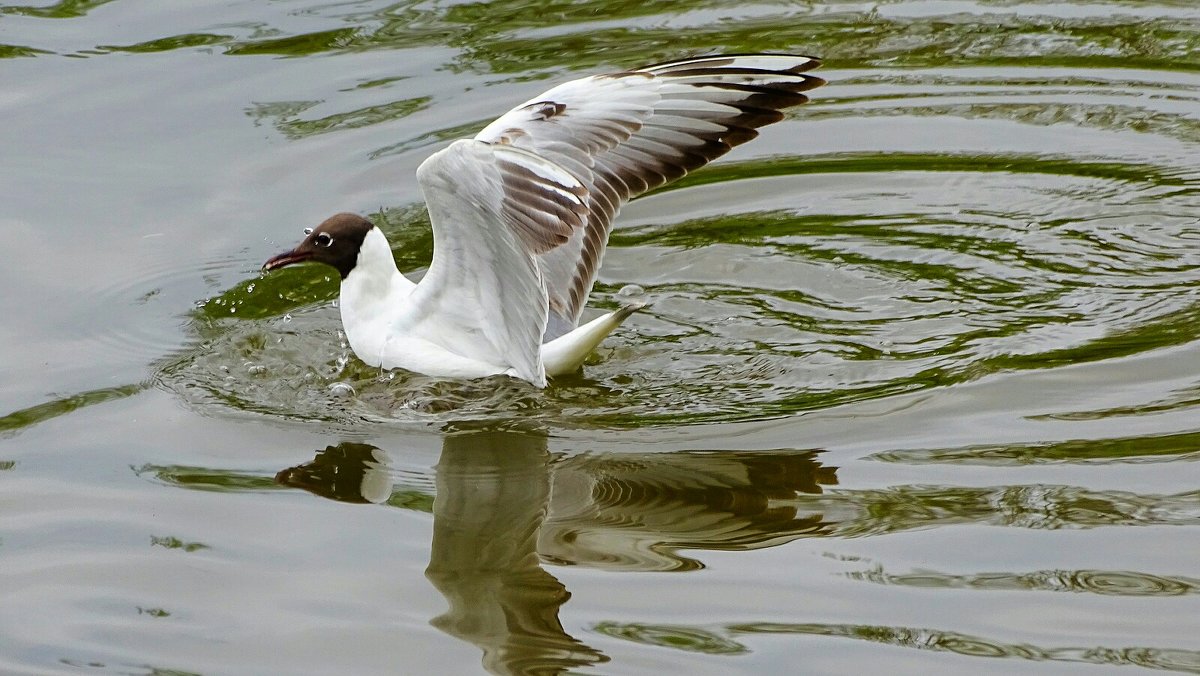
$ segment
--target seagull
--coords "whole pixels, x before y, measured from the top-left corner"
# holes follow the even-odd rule
[[[458,140],[424,160],[415,173],[428,208],[434,243],[432,262],[419,284],[400,274],[384,234],[367,219],[351,213],[338,213],[306,232],[301,244],[264,262],[263,272],[307,261],[329,265],[340,273],[340,315],[350,348],[365,364],[386,369],[402,369],[435,377],[470,379],[505,374],[545,388],[548,377],[576,372],[590,352],[640,305],[631,304],[579,326],[617,212],[626,201],[673,181],[757,136],[756,129],[783,119],[782,110],[808,101],[804,93],[825,83],[809,73],[821,60],[810,56],[760,53],[689,58],[565,82],[514,108],[485,127],[474,138]]]

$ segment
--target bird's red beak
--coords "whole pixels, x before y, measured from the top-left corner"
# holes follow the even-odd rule
[[[277,255],[267,260],[262,267],[262,272],[268,272],[275,269],[309,260],[313,257],[311,253],[297,250],[292,250]]]

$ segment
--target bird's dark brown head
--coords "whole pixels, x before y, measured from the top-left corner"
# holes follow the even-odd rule
[[[340,213],[329,218],[316,227],[305,230],[306,238],[292,250],[276,255],[265,262],[261,270],[265,272],[297,263],[311,261],[329,265],[338,270],[344,280],[357,263],[360,249],[367,235],[374,226],[370,221],[358,215],[347,213]]]

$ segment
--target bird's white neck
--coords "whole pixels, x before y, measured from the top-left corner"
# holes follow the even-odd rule
[[[373,227],[366,235],[360,248],[355,266],[342,282],[341,293],[344,301],[348,294],[366,300],[387,295],[398,276],[408,287],[413,285],[398,272],[389,244],[385,237],[377,227]]]
[[[416,286],[398,271],[389,244],[376,226],[368,232],[360,248],[356,265],[341,282],[340,307],[346,337],[354,351],[368,364],[377,365],[385,346],[379,341],[387,336],[388,328],[405,299]]]

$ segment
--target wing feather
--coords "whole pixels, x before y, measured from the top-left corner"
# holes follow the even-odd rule
[[[502,115],[471,140],[457,141],[424,161],[416,173],[427,202],[434,233],[434,257],[428,272],[412,294],[419,314],[414,332],[466,357],[511,367],[512,374],[538,384],[546,382],[540,344],[575,328],[592,287],[615,216],[627,200],[678,178],[757,136],[757,128],[783,119],[782,110],[808,101],[803,93],[824,83],[805,72],[819,65],[819,60],[806,56],[751,54],[688,59],[572,81],[556,87]]]
[[[559,85],[503,115],[480,132],[475,140],[529,150],[573,175],[585,189],[582,225],[556,230],[556,235],[535,248],[536,263],[544,278],[550,315],[545,341],[558,336],[576,326],[595,278],[615,216],[625,201],[679,178],[757,136],[756,129],[783,119],[782,110],[808,101],[805,92],[824,84],[824,80],[805,73],[821,64],[814,57],[770,54],[748,54],[705,57],[668,62],[623,72],[584,78]],[[535,218],[538,227],[554,230]]]
[[[488,363],[511,366],[514,375],[540,385],[546,381],[539,351],[547,320],[548,300],[543,275],[535,257],[566,243],[574,232],[581,230],[587,218],[586,187],[568,171],[541,156],[514,147],[461,140],[428,158],[418,169],[417,176],[427,203],[434,236],[434,256],[428,271],[412,297],[419,310],[412,331],[460,355]]]

